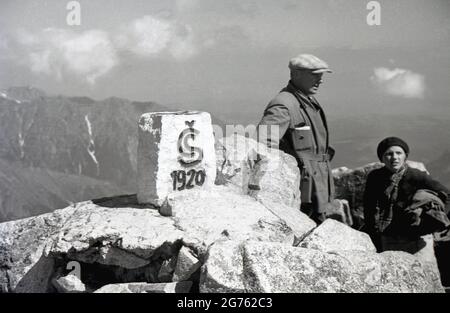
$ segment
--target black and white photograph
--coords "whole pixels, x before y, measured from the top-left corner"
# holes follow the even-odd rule
[[[450,293],[450,0],[139,0],[0,0],[0,294],[129,293],[170,294],[166,306],[178,311],[249,310],[267,312],[281,307],[280,295],[323,294]]]

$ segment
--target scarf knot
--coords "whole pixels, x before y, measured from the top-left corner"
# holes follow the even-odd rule
[[[389,205],[386,211],[382,215],[380,222],[380,232],[384,231],[388,227],[392,220],[393,216],[394,205],[396,202],[398,195],[398,187],[399,183],[403,177],[408,167],[406,163],[396,172],[390,176],[390,182],[389,186],[385,190],[385,194],[388,200]]]

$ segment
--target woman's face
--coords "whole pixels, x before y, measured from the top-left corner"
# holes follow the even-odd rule
[[[393,146],[389,148],[388,148],[384,154],[383,155],[382,161],[389,170],[393,172],[397,172],[404,164],[406,160],[407,157],[404,151],[401,147],[397,146]]]

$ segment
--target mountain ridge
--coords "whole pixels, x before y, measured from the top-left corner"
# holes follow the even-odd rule
[[[15,188],[23,191],[25,199],[21,207],[15,207],[11,201],[0,201],[0,220],[20,218],[41,213],[44,209],[34,209],[28,206],[27,196],[34,185],[27,183],[27,176],[37,186],[40,178],[55,175],[67,176],[68,182],[67,190],[73,192],[78,177],[78,185],[82,190],[85,183],[92,188],[91,193],[75,192],[73,199],[80,201],[107,196],[111,196],[111,192],[119,194],[136,192],[137,144],[137,122],[141,114],[153,111],[177,111],[154,102],[134,101],[117,97],[110,97],[98,100],[83,96],[50,96],[40,89],[28,86],[8,88],[0,92],[0,161],[0,177],[11,175],[17,178]],[[335,168],[342,166],[353,168],[376,161],[375,149],[378,142],[387,135],[396,135],[405,138],[410,145],[413,159],[425,163],[431,174],[445,185],[450,187],[450,149],[448,145],[450,129],[445,118],[420,116],[413,118],[409,116],[399,117],[380,114],[365,117],[330,120],[331,142],[338,151],[332,165]],[[54,191],[48,186],[44,186],[42,193],[52,200],[45,201],[35,196],[29,199],[37,199],[48,212],[68,203],[67,191]],[[11,192],[9,183],[4,183],[0,193]],[[223,122],[212,116],[213,124],[224,126]],[[42,178],[45,183],[51,185],[48,180]],[[434,142],[428,138],[435,138]]]

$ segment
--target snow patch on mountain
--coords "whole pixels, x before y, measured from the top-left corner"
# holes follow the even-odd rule
[[[24,157],[24,148],[23,150],[24,144],[24,139],[22,135],[22,132],[19,132],[18,136],[19,138],[18,140],[20,148],[20,158],[23,159]]]
[[[97,177],[99,174],[99,163],[96,157],[95,152],[95,145],[93,137],[92,128],[91,123],[88,117],[88,115],[85,115],[85,120],[87,125],[89,136],[89,143],[87,149],[87,151],[96,165],[97,169]]]

